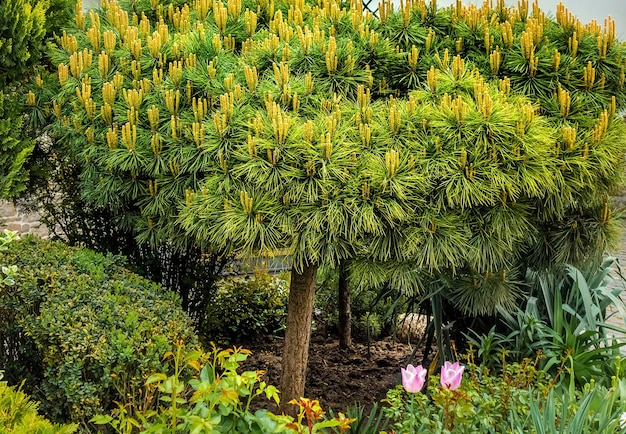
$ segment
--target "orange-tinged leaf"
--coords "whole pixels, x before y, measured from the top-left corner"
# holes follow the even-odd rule
[[[173,356],[173,352],[171,351],[167,351],[169,352],[166,352],[163,356],[162,360],[164,360],[168,358]]]
[[[199,371],[201,370],[201,366],[199,362],[196,360],[191,360],[187,362],[187,365],[190,366],[196,370]]]

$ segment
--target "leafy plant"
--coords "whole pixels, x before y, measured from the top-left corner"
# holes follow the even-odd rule
[[[623,420],[626,408],[624,390],[626,383],[624,379],[618,380],[614,377],[612,386],[608,389],[593,382],[586,384],[581,393],[577,394],[573,397],[564,389],[552,389],[543,399],[531,398],[530,403],[530,412],[524,417],[520,417],[518,413],[513,409],[510,420],[510,428],[512,433],[535,432],[543,434],[559,433],[563,434],[589,432],[605,434],[626,432],[626,425]]]
[[[222,343],[242,342],[260,335],[280,333],[284,327],[286,312],[288,282],[280,277],[270,275],[267,271],[257,270],[252,277],[231,277],[223,279],[217,282],[217,289],[207,308],[205,326],[201,333],[209,339]]]
[[[114,400],[124,404],[134,405],[146,377],[156,370],[164,370],[169,364],[161,358],[178,340],[192,347],[197,341],[191,323],[179,306],[180,301],[174,294],[165,292],[157,285],[129,272],[122,267],[124,260],[119,257],[99,255],[93,252],[31,237],[25,237],[0,254],[0,262],[16,264],[20,270],[15,279],[15,285],[2,291],[2,320],[0,334],[5,351],[0,357],[10,380],[16,383],[26,377],[25,387],[41,402],[41,410],[53,420],[70,420],[83,423],[96,413],[109,409]]]
[[[45,14],[48,6],[48,2],[37,2],[29,0],[5,0],[0,5],[0,89],[4,90],[4,86],[9,82],[21,78],[27,74],[35,64],[39,61],[43,47],[42,40],[46,30],[45,25]]]
[[[22,122],[21,115],[19,111],[20,104],[17,104],[15,95],[5,93],[4,89],[0,85],[0,198],[5,199],[11,198],[24,191],[26,187],[29,169],[26,164],[28,157],[35,147],[33,141],[24,136],[22,129]]]
[[[73,424],[59,425],[52,424],[52,423],[37,413],[38,403],[31,400],[29,396],[24,393],[21,388],[13,387],[8,386],[7,381],[0,381],[0,431],[5,433],[26,434],[36,433],[39,434],[69,434],[73,433],[77,430],[77,426]]]
[[[11,199],[31,193],[27,191],[32,173],[37,171],[31,159],[35,146],[35,140],[41,133],[41,128],[45,123],[46,115],[38,103],[44,93],[48,98],[54,86],[45,92],[42,77],[37,73],[47,67],[44,55],[46,46],[53,34],[66,26],[73,14],[75,0],[54,0],[44,1],[22,0],[5,0],[0,5],[0,198]],[[34,92],[25,83],[32,79]]]
[[[15,280],[14,279],[17,272],[17,265],[8,265],[0,264],[0,270],[2,274],[0,274],[0,291],[3,286],[11,286],[15,284]],[[8,249],[8,246],[12,241],[19,240],[19,236],[17,232],[5,229],[0,235],[0,252]]]
[[[111,426],[119,433],[197,433],[201,432],[222,433],[316,433],[330,427],[338,427],[343,433],[354,420],[345,418],[342,414],[332,419],[323,419],[323,412],[318,402],[304,398],[294,403],[300,410],[296,420],[288,416],[277,416],[263,408],[253,413],[250,409],[252,402],[263,398],[279,403],[279,390],[261,380],[262,371],[249,371],[237,374],[238,365],[248,357],[249,351],[237,348],[221,350],[214,347],[212,353],[186,352],[179,344],[175,351],[165,355],[173,360],[173,373],[154,373],[146,380],[144,394],[158,401],[157,410],[143,411],[130,411],[127,406],[121,405],[110,415],[98,415],[91,420],[97,424]],[[185,370],[190,371],[190,376],[182,375]]]
[[[509,332],[501,336],[500,345],[507,350],[516,358],[528,357],[539,350],[546,356],[543,369],[555,371],[564,361],[571,378],[581,385],[593,379],[599,382],[610,377],[612,361],[619,352],[620,344],[612,340],[608,330],[624,332],[626,325],[615,325],[607,322],[607,313],[610,307],[614,314],[626,312],[626,305],[620,296],[624,288],[612,282],[611,271],[616,265],[615,258],[607,258],[599,267],[584,271],[568,265],[563,276],[556,273],[541,272],[529,276],[528,281],[537,285],[539,293],[537,298],[529,297],[524,312],[520,308],[514,316],[505,311],[500,311],[500,315]]]
[[[373,404],[368,414],[362,405],[356,405],[356,404],[347,408],[346,415],[347,418],[353,420],[348,431],[344,431],[351,434],[379,434],[387,428],[389,424],[389,419],[385,417],[383,407],[379,407],[378,403],[373,403]],[[339,428],[331,428],[331,432],[336,433],[340,433],[341,432]],[[329,410],[330,417],[334,416],[333,410]]]

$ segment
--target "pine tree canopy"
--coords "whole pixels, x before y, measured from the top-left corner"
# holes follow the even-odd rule
[[[395,11],[389,3],[381,4],[379,19],[361,11],[361,3],[249,0],[204,0],[166,6],[154,2],[134,2],[134,10],[126,10],[113,0],[103,0],[102,10],[77,13],[75,25],[59,38],[59,48],[51,55],[58,68],[53,101],[54,131],[61,146],[82,164],[82,187],[85,198],[120,215],[119,225],[132,229],[141,242],[195,244],[211,250],[243,255],[290,253],[296,267],[351,259],[353,280],[363,286],[389,281],[410,293],[423,293],[426,279],[448,281],[451,297],[461,309],[473,314],[493,312],[497,305],[511,307],[521,292],[525,269],[578,262],[602,253],[614,238],[617,225],[608,198],[622,186],[626,130],[618,114],[626,105],[625,80],[626,46],[615,38],[614,22],[582,24],[561,6],[554,20],[523,0],[518,8],[464,5],[441,9],[416,0]],[[34,89],[39,105],[45,88]]]

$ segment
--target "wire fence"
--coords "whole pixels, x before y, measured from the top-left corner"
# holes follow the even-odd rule
[[[362,0],[363,10],[364,11],[368,11],[372,13],[375,17],[378,17],[378,1],[380,0]]]

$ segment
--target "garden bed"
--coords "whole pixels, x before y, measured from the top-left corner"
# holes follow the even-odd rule
[[[389,337],[371,343],[368,350],[368,344],[354,343],[350,350],[340,350],[337,338],[329,335],[322,330],[314,330],[311,342],[305,394],[312,399],[318,399],[325,410],[331,408],[336,412],[344,412],[347,407],[357,402],[369,409],[373,403],[378,402],[386,396],[387,391],[401,383],[400,368],[405,366],[414,349],[405,344],[395,342]],[[245,346],[253,351],[242,370],[265,370],[263,379],[270,384],[280,384],[282,352],[283,340],[267,336]],[[422,349],[416,352],[416,360],[420,363],[422,356]],[[271,411],[279,410],[270,406]],[[256,403],[262,406],[261,400]]]

